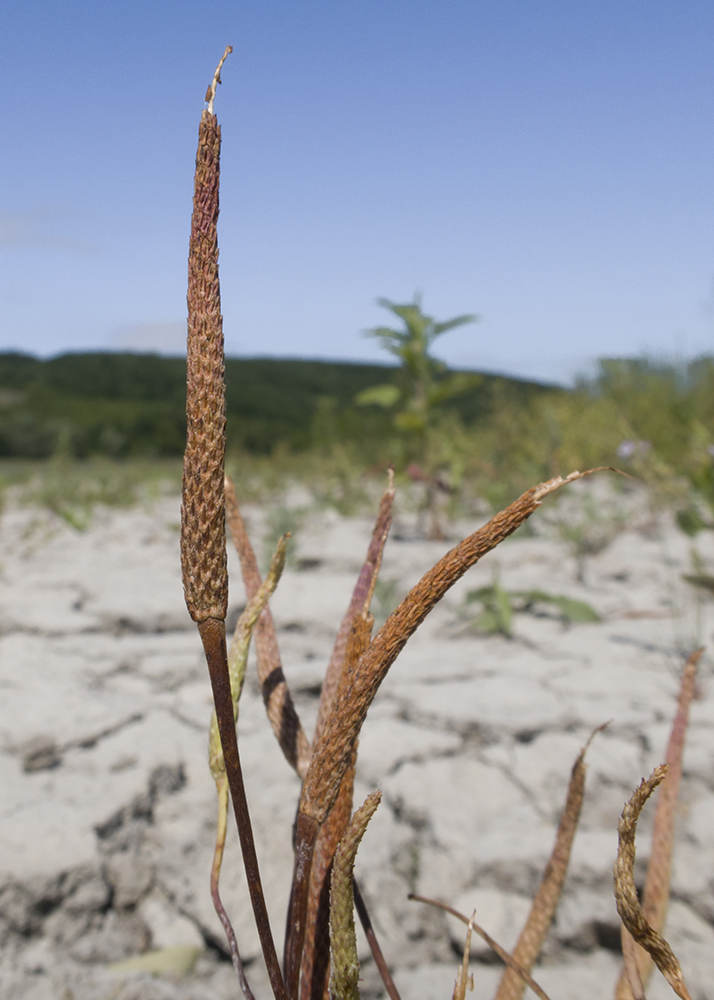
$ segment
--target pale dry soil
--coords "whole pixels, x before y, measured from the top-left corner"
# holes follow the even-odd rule
[[[585,805],[563,899],[535,976],[554,1000],[611,998],[620,960],[612,881],[618,816],[633,788],[663,757],[675,706],[683,653],[699,641],[712,645],[712,607],[681,579],[691,568],[690,542],[635,491],[606,498],[625,523],[603,550],[585,561],[585,582],[577,582],[573,553],[552,528],[553,518],[577,515],[587,487],[533,515],[534,533],[514,537],[467,574],[409,643],[381,689],[361,737],[357,800],[378,786],[385,796],[360,850],[357,873],[404,1000],[450,998],[464,934],[461,924],[406,897],[411,890],[450,902],[477,919],[504,947],[512,948],[549,854],[572,763],[595,726],[611,721],[590,747]],[[78,532],[48,514],[9,502],[0,521],[0,996],[5,1000],[213,1000],[239,996],[207,887],[214,834],[214,790],[205,761],[211,698],[198,638],[183,605],[178,559],[179,500],[171,498],[127,511],[98,510],[88,531]],[[296,533],[297,550],[272,602],[287,676],[308,732],[314,720],[321,676],[369,539],[371,521],[311,508]],[[708,653],[703,663],[687,743],[667,936],[679,955],[695,1000],[714,1000],[714,690]],[[252,669],[241,704],[239,735],[268,902],[277,938],[281,939],[291,868],[291,831],[299,785],[274,743]],[[542,589],[586,601],[602,615],[601,623],[565,626],[548,606],[515,617],[514,638],[474,636],[462,615],[465,593],[491,582],[496,571],[506,590]],[[403,596],[450,544],[419,540],[410,514],[400,513],[381,571],[392,600]],[[222,888],[258,1000],[269,995],[250,915],[236,839],[231,834]],[[501,971],[477,938],[471,951],[476,1000],[492,997]],[[165,948],[175,970],[159,976],[111,969],[118,960]],[[245,601],[236,558],[230,554],[232,621]],[[363,996],[377,998],[381,988],[363,943]],[[245,511],[258,544],[265,533],[266,512],[255,506]],[[650,806],[638,837],[640,878],[647,858]],[[657,972],[646,995],[652,1000],[671,996]],[[706,565],[714,566],[713,539],[696,541]],[[465,522],[448,528],[454,540],[478,525]],[[305,496],[285,501],[306,507]]]

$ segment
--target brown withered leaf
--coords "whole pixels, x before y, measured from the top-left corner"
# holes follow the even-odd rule
[[[239,617],[228,654],[228,665],[234,720],[238,718],[238,706],[243,688],[251,639],[258,619],[278,584],[284,568],[286,556],[288,536],[283,536],[279,541],[265,580]],[[220,775],[225,774],[225,763],[218,729],[217,718],[214,710],[209,729],[209,765],[214,781],[218,781]]]
[[[227,777],[224,771],[216,780],[218,808],[216,837],[211,871],[210,888],[213,904],[227,939],[234,971],[246,1000],[256,1000],[248,983],[239,950],[235,932],[220,895],[219,882],[226,839],[229,798]]]

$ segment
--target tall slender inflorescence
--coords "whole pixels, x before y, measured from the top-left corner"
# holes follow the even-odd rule
[[[635,838],[638,819],[645,803],[655,789],[667,776],[668,764],[657,766],[648,779],[643,779],[624,808],[618,826],[619,844],[614,873],[615,879],[615,896],[617,909],[624,926],[635,941],[649,953],[676,994],[683,1000],[691,1000],[678,959],[669,944],[656,929],[651,926],[643,914],[634,879],[635,849]],[[636,984],[638,990],[642,989],[642,976]]]
[[[217,222],[219,211],[219,171],[221,131],[214,114],[204,109],[200,120],[190,241],[188,287],[187,413],[187,440],[184,462],[181,525],[181,550],[183,583],[187,606],[192,619],[199,624],[209,619],[225,620],[227,607],[228,585],[225,537],[224,475],[226,412],[224,378],[224,352],[218,264]]]
[[[225,541],[225,498],[224,479],[226,424],[223,339],[218,268],[217,224],[219,205],[220,130],[213,112],[213,103],[223,61],[232,49],[229,45],[223,55],[206,96],[208,106],[200,120],[189,258],[187,380],[187,442],[184,461],[181,522],[181,555],[184,592],[189,613],[198,626],[209,671],[225,770],[234,809],[255,919],[273,991],[277,1000],[287,1000],[264,898],[247,803],[236,736],[225,632],[228,591],[227,560]]]

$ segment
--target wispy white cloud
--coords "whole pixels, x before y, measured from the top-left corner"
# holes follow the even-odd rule
[[[0,212],[0,249],[48,249],[74,253],[93,255],[99,253],[99,248],[92,243],[69,236],[62,232],[62,223],[68,216],[68,212],[49,206],[18,212]]]
[[[157,352],[167,354],[180,354],[185,352],[187,330],[186,321],[178,322],[165,321],[167,322],[148,322],[120,328],[109,338],[112,348],[144,352]]]

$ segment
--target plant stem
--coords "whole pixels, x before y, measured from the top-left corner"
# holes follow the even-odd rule
[[[353,880],[353,884],[355,908],[361,923],[376,965],[380,973],[384,985],[391,1000],[402,1000],[394,982],[377,938],[363,897],[357,881]]]
[[[255,920],[271,984],[276,1000],[288,1000],[276,952],[263,892],[239,755],[229,677],[224,622],[210,618],[198,624],[208,665],[220,738],[241,846]]]
[[[218,812],[216,839],[211,875],[211,894],[215,910],[224,929],[229,945],[233,967],[246,1000],[256,1000],[247,981],[240,955],[234,930],[220,897],[219,886],[220,873],[224,851],[227,831],[227,818],[229,794],[227,780],[225,772],[217,786]]]

